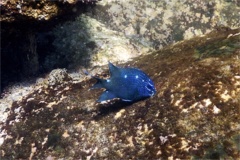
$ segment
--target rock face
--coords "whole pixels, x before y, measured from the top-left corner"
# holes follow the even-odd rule
[[[232,28],[236,28],[240,27],[238,15],[240,8],[238,3],[234,1],[230,2],[220,1],[210,2],[207,0],[197,1],[193,0],[187,1],[178,0],[164,1],[125,1],[103,0],[97,3],[90,11],[78,17],[73,21],[65,23],[56,27],[53,33],[55,39],[53,44],[57,51],[49,54],[46,58],[45,64],[45,68],[54,68],[50,66],[58,66],[70,68],[79,65],[93,66],[106,64],[109,60],[112,62],[125,62],[134,57],[145,54],[181,40],[187,39],[210,32],[214,28],[225,26]]]
[[[51,1],[47,0],[37,1],[33,1],[21,0],[23,1],[17,0],[3,0],[0,2],[1,8],[1,12],[0,21],[5,22],[10,22],[26,20],[39,20],[41,21],[48,20],[57,16],[61,14],[65,14],[71,12],[76,12],[77,9],[80,9],[75,4],[77,3],[81,5],[81,4],[88,3],[94,4],[98,1],[96,0],[90,0],[86,1],[82,0],[79,1],[75,0],[61,0]]]
[[[89,67],[105,64],[109,59],[113,62],[125,62],[134,57],[145,54],[181,40],[204,34],[210,32],[215,26],[227,26],[231,28],[236,28],[240,27],[239,18],[240,6],[238,1],[226,1],[220,0],[210,1],[206,0],[198,1],[194,0],[182,1],[184,0],[150,1],[136,1],[126,0],[122,1],[110,0],[103,0],[99,1],[93,0],[57,0],[53,1],[45,0],[38,1],[18,0],[3,0],[0,2],[1,8],[1,13],[0,18],[1,24],[1,56],[2,60],[1,67],[2,74],[1,89],[9,84],[9,82],[20,81],[30,76],[36,76],[49,72],[53,69],[60,68],[76,69],[80,66]]]
[[[58,1],[40,0],[42,1],[10,0],[3,0],[0,2],[1,12],[0,18],[1,24],[1,76],[1,91],[11,82],[21,81],[21,80],[31,76],[36,76],[47,71],[43,66],[43,62],[45,62],[45,57],[51,53],[52,53],[54,49],[52,45],[54,38],[51,34],[52,29],[58,24],[63,22],[73,20],[76,16],[84,11],[86,7],[92,7],[97,2],[90,0],[86,2],[74,0]]]
[[[125,104],[116,100],[108,104],[99,104],[95,102],[101,92],[97,90],[87,90],[94,83],[93,79],[87,77],[79,79],[63,70],[54,70],[50,75],[34,86],[30,93],[12,104],[4,113],[5,117],[1,124],[1,159],[58,159],[62,158],[73,159],[172,159],[220,159],[237,159],[239,155],[239,133],[240,85],[240,60],[239,29],[232,30],[224,27],[215,30],[206,35],[183,41],[147,55],[136,58],[122,66],[133,66],[142,69],[152,78],[156,86],[157,92],[155,96],[149,99],[132,104]],[[106,71],[99,75],[106,76]]]
[[[146,1],[132,1],[130,0],[124,1],[106,0],[102,0],[96,6],[93,11],[88,13],[90,15],[102,22],[112,29],[123,33],[128,37],[134,40],[140,39],[139,43],[149,46],[155,49],[158,49],[177,41],[190,38],[194,36],[204,34],[217,26],[228,26],[232,28],[240,27],[239,24],[239,17],[240,5],[239,1],[227,1],[217,0],[213,1],[203,0],[199,1],[193,0],[186,0]]]

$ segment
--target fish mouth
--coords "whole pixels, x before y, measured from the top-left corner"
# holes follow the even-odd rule
[[[152,96],[154,96],[156,94],[156,90],[154,89],[151,95]]]
[[[154,96],[156,93],[156,88],[154,87],[152,88],[152,92],[151,96]]]

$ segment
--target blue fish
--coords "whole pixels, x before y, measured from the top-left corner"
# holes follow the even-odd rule
[[[153,81],[142,71],[138,69],[134,68],[122,68],[115,66],[111,63],[109,62],[108,66],[109,66],[110,75],[110,79],[101,79],[97,77],[93,77],[98,80],[97,81],[91,88],[93,89],[98,88],[103,88],[107,89],[105,90],[97,101],[97,102],[101,102],[117,98],[121,99],[123,101],[129,102],[133,102],[137,101],[153,96],[156,92],[156,90]]]

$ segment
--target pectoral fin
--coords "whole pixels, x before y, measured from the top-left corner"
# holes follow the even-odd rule
[[[114,94],[108,91],[104,91],[103,93],[97,101],[98,102],[106,101],[112,99],[117,98]]]

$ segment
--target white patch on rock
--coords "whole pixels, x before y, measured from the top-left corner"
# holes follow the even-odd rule
[[[214,105],[213,109],[213,113],[216,114],[220,113],[222,111]]]

